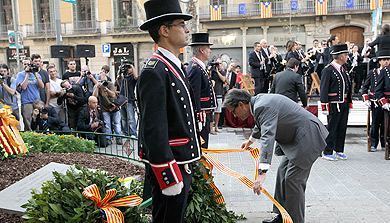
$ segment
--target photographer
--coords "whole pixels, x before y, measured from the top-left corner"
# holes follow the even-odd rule
[[[87,98],[92,95],[94,88],[94,86],[98,83],[97,78],[98,78],[97,75],[93,75],[90,70],[90,69],[87,65],[83,65],[81,68],[81,75],[79,79],[78,79],[76,83],[81,85],[83,88],[85,95],[86,99]]]
[[[107,80],[107,74],[100,74],[98,78],[99,80],[94,88],[93,95],[99,99],[100,105],[102,109],[103,115],[103,120],[106,125],[104,131],[107,134],[112,134],[112,127],[116,135],[121,135],[121,123],[119,110],[113,103],[116,98],[115,89],[114,84],[110,81]],[[122,144],[121,138],[116,138],[116,142],[119,146]],[[110,144],[111,140],[111,136],[107,136],[108,143]],[[111,122],[113,124],[111,127]]]
[[[128,101],[121,109],[122,131],[124,135],[137,137],[137,126],[135,116],[135,98],[134,91],[136,83],[138,78],[138,74],[136,70],[133,65],[133,61],[122,59],[121,64],[119,77],[121,77],[120,86],[119,91],[120,89],[120,94],[126,97]]]
[[[86,99],[84,95],[84,93],[80,85],[78,84],[70,84],[69,80],[63,80],[61,83],[62,91],[61,89],[60,95],[57,100],[57,104],[62,104],[65,100],[66,104],[65,108],[66,107],[68,118],[68,123],[69,127],[75,129],[77,126],[77,122],[80,111],[82,108],[86,103]]]
[[[36,99],[40,99],[40,93],[39,89],[44,88],[44,84],[42,81],[41,75],[38,73],[39,69],[34,65],[36,64],[31,63],[30,59],[23,60],[24,71],[18,73],[17,78],[17,87],[21,86],[20,87],[21,101],[21,112],[23,119],[24,126],[24,130],[31,131],[31,121],[32,117],[31,115],[33,111],[33,103]]]
[[[70,131],[69,127],[63,122],[60,120],[54,108],[50,106],[44,107],[45,103],[38,99],[33,102],[33,107],[34,109],[32,115],[31,129],[34,130],[42,130],[46,131],[53,130]]]
[[[220,115],[222,112],[222,100],[224,93],[224,87],[230,84],[228,80],[227,80],[225,76],[225,72],[223,69],[222,61],[218,59],[215,63],[211,63],[212,66],[211,71],[212,80],[216,81],[215,82],[214,88],[217,99],[217,108],[215,111],[215,119],[214,117],[215,124],[214,126],[215,132],[220,132],[222,131],[218,128],[219,118],[220,120]]]
[[[12,108],[12,113],[15,117],[18,121],[19,119],[19,109],[17,101],[16,90],[16,79],[10,76],[10,71],[7,65],[5,64],[1,64],[0,67],[0,99],[4,100],[4,102]]]
[[[38,73],[41,75],[42,79],[41,79],[44,84],[44,88],[40,89],[40,94],[41,100],[45,102],[45,106],[49,106],[50,94],[50,80],[48,72],[44,69],[43,70],[42,65],[41,56],[38,54],[34,54],[31,56],[32,64],[33,62],[38,69]]]
[[[77,128],[79,131],[92,132],[96,132],[103,133],[104,124],[102,111],[100,107],[98,107],[98,99],[94,96],[90,96],[88,99],[88,105],[81,108],[77,123]],[[99,147],[106,147],[108,144],[105,136],[91,134],[87,134],[83,136],[90,140],[95,140]]]

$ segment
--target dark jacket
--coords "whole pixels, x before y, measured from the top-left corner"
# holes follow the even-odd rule
[[[267,53],[265,51],[261,46],[260,51],[262,55],[265,59],[266,70],[266,74],[269,75],[272,69],[272,63],[269,63],[269,59],[270,60],[267,55],[268,52],[268,55],[272,54],[271,53],[269,49],[270,48],[266,48]]]
[[[47,120],[43,119],[40,118],[40,114],[36,119],[36,121],[35,122],[32,118],[31,123],[31,129],[34,130],[48,130],[46,129],[53,130],[59,130],[66,131],[70,130],[68,126],[63,122],[60,120],[54,108],[50,106],[49,106],[45,108],[48,112],[48,118]]]
[[[375,91],[375,98],[377,99],[386,98],[388,101],[390,98],[390,67],[384,67],[380,72],[377,85]]]
[[[235,88],[234,87],[236,84],[237,74],[233,71],[232,70],[231,76],[229,81],[230,81],[229,85],[229,89]],[[229,71],[226,71],[226,77],[228,72]]]
[[[300,63],[298,67],[298,71],[296,72],[300,75],[303,75],[303,72],[301,60],[299,57],[298,53],[294,51],[288,51],[285,58],[286,62],[290,61],[288,60],[292,58],[293,58],[297,59]]]
[[[382,35],[380,36],[379,36],[372,42],[368,44],[371,47],[375,47],[373,46],[378,45],[378,52],[383,51],[381,50],[388,51],[390,50],[390,35]]]
[[[330,48],[329,46],[325,48],[323,52],[324,66],[325,66],[329,64],[333,61],[333,58],[331,54],[330,53]]]
[[[95,130],[91,128],[90,121],[90,114],[88,108],[89,108],[88,104],[81,109],[81,110],[79,114],[77,126],[77,129],[80,131],[92,132]],[[97,107],[98,112],[97,116],[95,120],[98,119],[98,120],[103,121],[104,120],[102,110],[100,107]],[[99,130],[99,132],[103,132],[102,129],[103,128],[102,126]]]
[[[157,178],[161,189],[167,188],[176,184],[169,176],[167,181],[163,180],[162,174],[170,176],[176,174],[181,176],[180,171],[175,170],[178,164],[187,164],[200,159],[200,140],[197,127],[196,112],[193,95],[190,84],[178,67],[158,50],[147,62],[142,71],[138,79],[136,92],[140,114],[139,123],[139,155],[141,160],[149,163]]]
[[[73,94],[74,94],[73,98],[70,98],[66,96],[66,94],[63,95],[58,97],[57,102],[59,105],[63,103],[64,100],[68,101],[67,102],[67,108],[72,110],[76,111],[83,107],[86,104],[87,100],[85,97],[83,89],[82,90],[81,85],[77,84],[72,84]]]
[[[269,93],[274,93],[283,95],[289,98],[295,102],[299,102],[298,101],[297,93],[298,93],[302,103],[306,108],[307,104],[307,99],[302,82],[302,79],[300,75],[296,73],[291,69],[288,68],[284,71],[276,74],[273,82],[271,88],[271,92]]]
[[[378,83],[380,72],[380,70],[378,74],[378,69],[373,69],[375,70],[370,70],[364,83],[362,89],[362,94],[364,98],[364,95],[367,95],[370,100],[375,100],[375,94]]]
[[[217,104],[213,86],[208,74],[199,64],[191,60],[187,68],[188,78],[193,90],[194,94],[195,101],[197,109],[195,110],[199,113],[202,110],[211,110],[216,108]]]
[[[258,57],[255,52],[251,52],[249,55],[249,63],[251,70],[251,77],[254,78],[264,78],[265,76],[265,65],[263,66],[259,63],[261,62],[259,58]]]
[[[352,103],[352,99],[351,97],[352,93],[352,89],[350,79],[341,65],[342,72],[340,73],[332,64],[328,64],[322,71],[321,77],[320,90],[320,97],[321,103],[343,103],[345,102]]]

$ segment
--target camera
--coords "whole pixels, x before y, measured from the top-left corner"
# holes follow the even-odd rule
[[[6,79],[6,75],[5,77],[4,74],[0,72],[0,80],[5,80]]]
[[[91,74],[91,72],[89,70],[85,70],[84,72],[86,76],[92,75]]]
[[[47,114],[48,114],[48,110],[45,108],[44,107],[40,107],[39,109],[38,107],[39,114],[44,114],[42,115]]]
[[[128,77],[132,75],[128,74],[128,70],[132,67],[130,66],[134,63],[132,61],[124,57],[121,58],[120,72],[125,76],[123,77]]]
[[[34,64],[35,63],[31,63],[27,65],[27,66],[28,69],[24,70],[27,72],[35,73],[39,71],[39,67]]]
[[[211,67],[212,65],[211,70],[212,71],[216,71],[217,69],[218,64],[219,66],[219,62],[211,62],[210,65]]]
[[[102,83],[101,84],[105,87],[109,86],[108,85],[108,82],[105,80],[102,80],[98,81]]]
[[[68,86],[66,88],[65,86],[66,93],[74,93],[74,89],[72,87]]]

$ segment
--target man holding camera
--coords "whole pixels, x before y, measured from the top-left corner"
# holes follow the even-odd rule
[[[134,92],[138,77],[138,74],[136,70],[133,65],[133,62],[129,60],[123,60],[120,69],[120,75],[121,79],[120,84],[120,90],[119,94],[125,96],[128,100],[126,104],[121,109],[122,130],[124,135],[137,137],[137,126],[135,116],[135,97]]]
[[[65,107],[67,111],[68,119],[68,123],[69,127],[75,129],[77,126],[77,122],[79,114],[83,106],[85,105],[86,101],[83,90],[79,84],[71,84],[69,80],[63,80],[61,84],[62,89],[58,98],[57,103],[61,105],[64,101],[66,102]]]
[[[45,107],[45,103],[38,99],[33,102],[33,107],[34,109],[32,115],[31,129],[34,130],[42,130],[46,131],[53,130],[70,131],[69,127],[63,122],[60,120],[54,108],[50,106]]]
[[[16,79],[10,76],[9,69],[7,65],[5,64],[1,64],[0,67],[0,99],[4,100],[5,104],[11,107],[12,109],[12,113],[15,117],[18,121],[19,119],[19,109],[17,101],[16,90]]]
[[[98,78],[99,80],[95,86],[93,92],[93,96],[97,97],[99,100],[101,108],[102,108],[103,120],[105,124],[104,132],[107,134],[112,134],[112,126],[116,135],[121,135],[121,129],[120,116],[119,109],[113,103],[116,98],[115,89],[114,84],[110,81],[107,80],[108,78],[106,74],[100,74]],[[119,145],[123,144],[122,143],[121,138],[117,138],[115,142]],[[111,136],[107,136],[108,143],[110,144],[111,140]],[[113,123],[113,126],[110,124]]]
[[[215,132],[223,132],[218,128],[219,124],[220,116],[222,112],[222,104],[223,98],[225,91],[224,87],[230,84],[226,77],[225,72],[223,69],[223,65],[221,60],[219,59],[214,63],[212,63],[211,74],[212,80],[216,81],[215,82],[214,88],[217,100],[217,108],[215,109],[214,116],[215,124],[214,126]]]
[[[37,67],[38,71],[42,78],[42,82],[44,83],[44,88],[40,89],[40,94],[41,100],[45,102],[45,106],[49,106],[50,94],[50,80],[48,72],[44,69],[42,67],[41,56],[38,54],[33,54],[31,57],[32,63]]]
[[[36,64],[31,63],[30,59],[26,59],[23,61],[24,71],[18,73],[17,78],[17,86],[20,86],[21,92],[20,91],[21,97],[21,112],[23,119],[24,126],[24,130],[31,131],[31,121],[32,117],[31,115],[33,111],[33,103],[36,99],[40,99],[40,93],[39,89],[44,87],[44,83],[42,82],[41,75],[38,73],[39,69],[34,65]]]
[[[81,68],[81,75],[79,79],[78,79],[76,83],[81,85],[82,86],[85,93],[85,97],[88,98],[91,96],[94,90],[94,86],[98,83],[97,78],[98,80],[98,76],[92,74],[88,65],[83,65]]]
[[[103,120],[103,116],[101,108],[98,105],[98,100],[95,96],[91,96],[88,98],[88,102],[87,106],[83,106],[78,117],[77,125],[77,129],[80,131],[91,132],[96,132],[103,133],[104,124]],[[88,134],[84,136],[84,137],[90,140],[95,140],[96,143],[101,147],[106,147],[107,145],[107,141],[105,136],[99,135]]]

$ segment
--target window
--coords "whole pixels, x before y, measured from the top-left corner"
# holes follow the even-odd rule
[[[3,0],[1,1],[0,2],[0,36],[6,36],[8,35],[7,32],[8,29],[13,29],[12,25],[13,25],[12,7],[12,3],[11,0]]]
[[[95,14],[96,6],[95,0],[76,0],[76,5],[73,5],[73,10],[74,26],[75,30],[73,30],[80,33],[87,32],[88,32],[95,29],[97,25],[95,20],[96,18]]]
[[[226,5],[226,0],[210,0],[210,5]]]
[[[127,19],[131,18],[133,14],[132,11],[132,0],[119,0],[119,18],[122,19]]]
[[[37,21],[39,28],[40,31],[47,31],[51,30],[51,21],[50,4],[50,0],[39,0],[37,8],[38,8],[38,21]]]
[[[79,21],[90,21],[92,19],[91,12],[91,1],[89,0],[78,0],[78,7]]]

